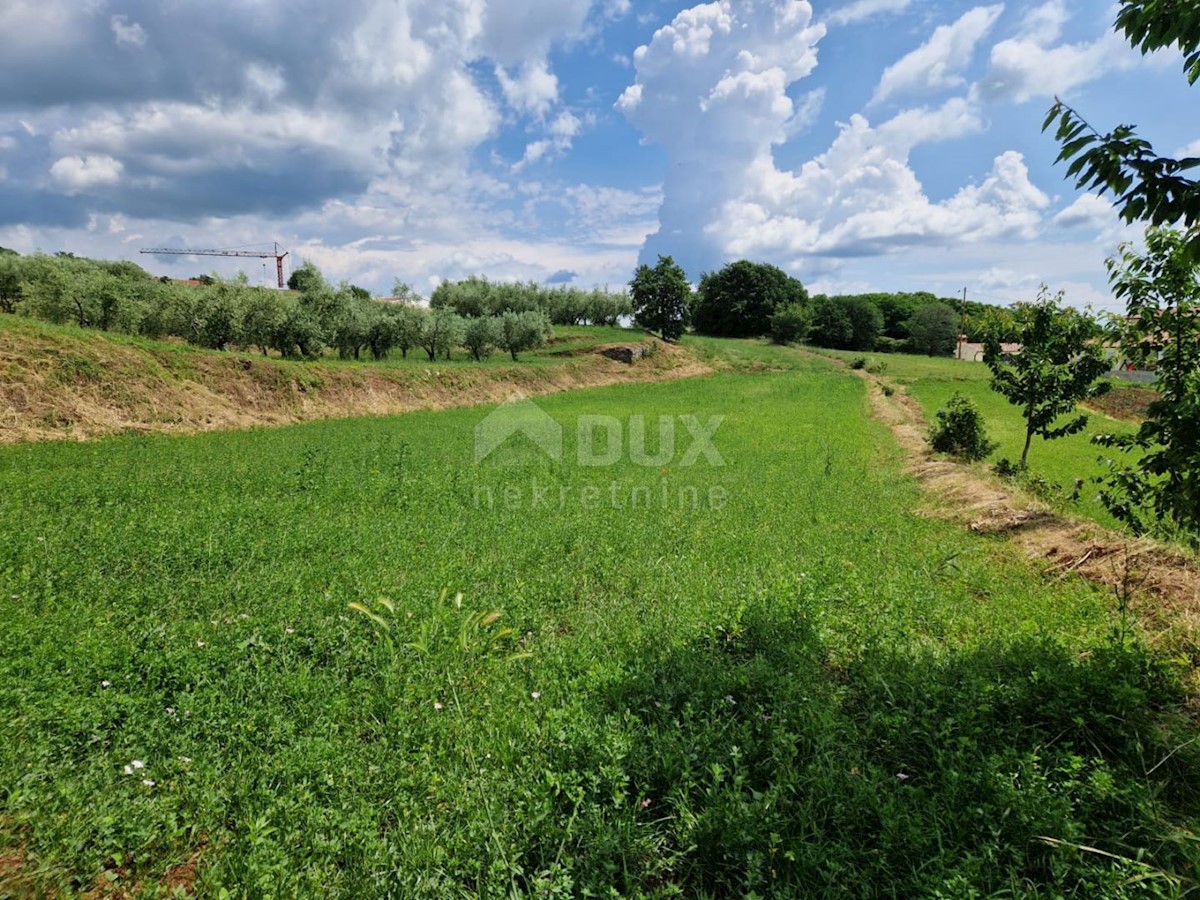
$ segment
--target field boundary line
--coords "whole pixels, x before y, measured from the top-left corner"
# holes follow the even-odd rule
[[[858,375],[867,385],[872,414],[889,428],[906,461],[906,467],[931,503],[920,510],[923,515],[952,521],[981,536],[1006,539],[1032,561],[1041,565],[1047,577],[1060,580],[1073,574],[1113,591],[1118,605],[1130,599],[1152,635],[1172,634],[1194,647],[1200,640],[1200,560],[1181,548],[1107,529],[1098,523],[1055,510],[1039,500],[1007,484],[981,464],[962,463],[931,451],[927,438],[929,424],[923,409],[902,386],[861,369],[852,369],[841,360],[799,348],[801,353]]]

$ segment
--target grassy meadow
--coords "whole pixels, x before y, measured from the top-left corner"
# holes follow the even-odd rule
[[[867,354],[820,349],[819,353],[847,361],[865,357],[874,371],[887,382],[903,386],[921,406],[930,422],[956,391],[973,399],[983,415],[989,438],[999,445],[987,461],[990,465],[1005,457],[1014,462],[1019,461],[1025,438],[1025,425],[1020,410],[989,387],[990,371],[981,363],[899,354]],[[1098,500],[1099,486],[1091,480],[1107,471],[1101,459],[1117,452],[1091,444],[1092,436],[1104,433],[1127,433],[1136,430],[1136,424],[1115,419],[1100,412],[1085,409],[1089,422],[1080,433],[1049,441],[1035,437],[1029,452],[1029,475],[1043,479],[1050,489],[1043,497],[1058,507],[1094,520],[1110,528],[1121,527]],[[1085,480],[1078,501],[1068,500],[1078,477]],[[1113,389],[1122,389],[1119,381]]]
[[[884,427],[870,419],[864,382],[815,358],[750,342],[705,342],[698,352],[733,360],[728,372],[707,378],[576,391],[536,401],[565,431],[562,460],[539,453],[521,436],[476,464],[474,436],[489,407],[177,437],[139,436],[0,447],[0,860],[0,895],[128,895],[414,897],[1176,896],[1195,883],[1200,764],[1175,665],[1153,655],[1103,592],[1071,579],[1050,586],[1005,547],[916,514],[917,494]],[[591,415],[647,427],[650,464],[635,463],[626,443],[614,465],[580,466],[576,425]],[[660,416],[673,423],[673,448],[655,439]]]

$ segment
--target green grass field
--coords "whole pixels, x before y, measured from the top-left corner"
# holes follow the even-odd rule
[[[865,354],[842,351],[819,350],[823,354],[848,361],[865,356],[874,368],[883,367],[880,375],[885,381],[902,386],[919,402],[930,422],[955,392],[971,397],[983,414],[989,437],[999,445],[987,462],[992,464],[1003,458],[1016,462],[1020,457],[1025,438],[1025,425],[1019,410],[989,386],[990,372],[984,364],[945,358],[933,358],[900,354]],[[1092,480],[1106,471],[1101,458],[1114,452],[1091,444],[1092,436],[1103,433],[1129,433],[1137,426],[1093,411],[1081,410],[1090,417],[1087,426],[1080,433],[1051,441],[1035,437],[1029,453],[1029,473],[1063,489],[1045,496],[1056,506],[1094,520],[1110,528],[1121,528],[1119,524],[1098,500],[1099,486]],[[1069,502],[1066,495],[1072,494],[1076,477],[1086,480],[1078,502]]]
[[[199,896],[484,897],[1177,896],[1200,860],[1193,830],[1200,790],[1195,734],[1176,714],[1184,699],[1178,675],[1113,614],[1111,597],[1072,580],[1049,586],[1005,547],[913,513],[918,497],[884,428],[869,419],[864,383],[815,359],[740,342],[725,346],[740,367],[760,359],[774,371],[565,393],[537,402],[566,432],[561,462],[516,442],[476,465],[474,431],[491,410],[469,409],[251,431],[0,447],[0,856],[25,860],[0,872],[0,892],[72,895],[102,884],[152,897],[173,865],[195,859]],[[651,464],[578,465],[577,424],[585,416],[675,424],[674,451]],[[694,440],[679,416],[715,429],[710,453],[685,466]]]

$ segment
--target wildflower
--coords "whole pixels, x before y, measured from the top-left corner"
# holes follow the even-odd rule
[[[143,779],[142,784],[146,786],[151,788],[155,787],[156,783],[153,779]]]
[[[650,806],[651,802],[650,798],[645,798],[641,804],[641,808],[644,809],[648,808]]]
[[[134,774],[136,770],[140,770],[145,768],[145,762],[134,758],[130,763],[125,765],[123,769],[125,775],[130,775]]]
[[[909,780],[910,776],[903,772],[899,772],[896,776],[899,781],[905,781]]]
[[[205,641],[201,640],[196,640],[196,644],[198,648],[203,648],[207,646]]]
[[[726,702],[732,705],[736,705],[736,701],[732,695],[728,694],[723,698]]]
[[[179,757],[184,764],[192,764],[192,758],[188,756]]]
[[[108,689],[111,685],[111,681],[107,680],[102,680],[100,684],[103,689]]]
[[[532,691],[531,694],[532,699],[536,700],[540,699],[541,695],[541,691]]]
[[[166,707],[165,712],[171,716],[175,716],[176,712],[175,708],[171,707]]]
[[[443,703],[435,701],[433,705],[434,709],[439,711],[443,709]]]
[[[285,633],[290,635],[295,633],[295,629],[292,627],[286,627],[285,629]]]

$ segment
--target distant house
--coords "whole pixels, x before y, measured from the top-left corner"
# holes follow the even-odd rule
[[[984,344],[965,341],[965,336],[960,336],[960,341],[954,357],[967,361],[982,362],[984,353]],[[1002,353],[1017,353],[1022,349],[1022,345],[1018,343],[1000,343]]]

